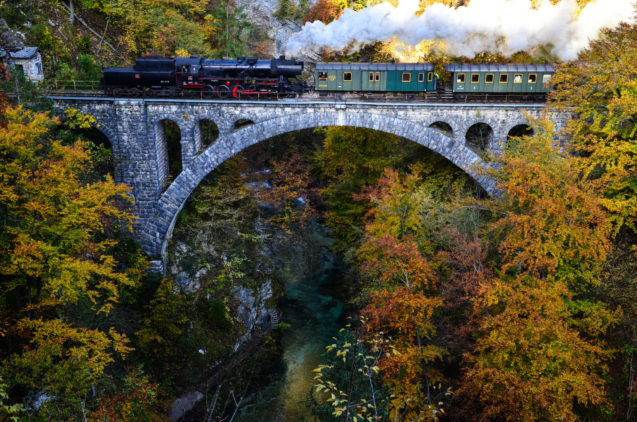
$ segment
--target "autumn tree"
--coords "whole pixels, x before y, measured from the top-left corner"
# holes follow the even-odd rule
[[[343,10],[342,3],[336,0],[318,0],[308,11],[305,16],[304,21],[306,22],[321,21],[326,24],[339,17]]]
[[[474,302],[475,312],[483,315],[479,327],[480,336],[472,353],[467,355],[466,383],[461,390],[478,398],[483,404],[482,418],[486,420],[499,417],[509,420],[577,420],[574,404],[584,407],[600,405],[607,403],[603,376],[609,355],[602,338],[616,317],[604,304],[595,299],[595,292],[600,284],[600,270],[609,250],[610,224],[594,191],[576,171],[574,159],[558,150],[553,139],[552,125],[547,121],[540,121],[536,133],[505,153],[500,160],[501,166],[494,176],[500,180],[501,196],[490,203],[497,218],[489,230],[500,255],[497,276],[483,283]]]
[[[551,105],[559,110],[574,113],[574,118],[569,120],[567,134],[570,145],[579,158],[576,162],[576,169],[582,173],[601,195],[603,207],[608,211],[616,232],[626,227],[636,231],[637,205],[637,67],[637,23],[622,24],[615,29],[604,30],[601,37],[580,55],[580,60],[559,67],[553,81],[555,89],[551,95]]]
[[[365,228],[365,237],[357,252],[362,272],[367,282],[366,289],[369,293],[368,305],[361,312],[367,322],[364,327],[366,338],[373,338],[381,333],[389,337],[394,353],[385,354],[377,361],[385,382],[392,393],[390,417],[412,420],[435,420],[440,398],[431,390],[435,382],[440,381],[440,375],[433,367],[432,363],[440,359],[445,351],[430,342],[435,333],[433,314],[442,305],[436,293],[437,278],[419,247],[417,234],[423,226],[421,211],[423,192],[419,187],[419,179],[417,175],[400,176],[396,171],[386,170],[384,175],[373,189],[367,191],[373,206],[369,213],[370,220]]]
[[[0,133],[0,213],[3,223],[0,238],[1,307],[3,315],[10,315],[4,335],[10,348],[2,350],[9,356],[4,360],[2,374],[11,385],[47,391],[59,399],[48,411],[59,412],[57,417],[67,417],[79,408],[86,392],[95,385],[109,365],[125,356],[130,350],[128,339],[114,328],[108,317],[118,303],[121,289],[133,287],[135,280],[126,270],[121,268],[112,253],[118,241],[105,233],[128,232],[133,216],[126,210],[128,186],[115,184],[109,176],[103,180],[88,184],[82,183],[81,174],[90,158],[81,140],[68,147],[49,136],[57,121],[46,114],[10,107],[4,111],[5,128]],[[93,323],[78,317],[78,313],[93,316]]]
[[[424,148],[395,136],[372,130],[346,127],[330,127],[325,130],[325,138],[323,148],[318,150],[313,158],[316,167],[320,174],[321,181],[325,187],[321,193],[327,209],[324,214],[327,226],[332,230],[336,239],[338,248],[348,249],[359,240],[362,233],[360,227],[362,218],[369,209],[369,204],[365,201],[354,201],[354,196],[360,193],[366,187],[373,186],[382,175],[385,169],[395,167],[404,168],[424,155]]]
[[[613,225],[613,247],[606,269],[607,273],[604,296],[608,302],[623,308],[622,320],[610,337],[618,352],[618,363],[613,367],[625,367],[624,374],[618,370],[612,375],[615,381],[613,398],[618,412],[630,419],[635,411],[635,351],[637,347],[637,326],[635,306],[637,299],[635,272],[633,267],[636,257],[635,245],[637,241],[637,64],[637,24],[633,21],[602,32],[601,37],[580,54],[581,60],[558,67],[554,80],[555,89],[551,95],[551,105],[559,110],[573,113],[566,132],[572,150],[577,158],[575,167],[594,188]]]

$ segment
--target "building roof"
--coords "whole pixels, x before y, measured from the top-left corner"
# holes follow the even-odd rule
[[[17,51],[11,52],[9,52],[10,57],[13,59],[30,59],[34,57],[35,57],[38,52],[38,48],[36,47],[26,47],[22,49]]]
[[[556,71],[554,65],[546,63],[528,63],[518,64],[514,63],[500,64],[490,64],[455,63],[457,64],[449,64],[445,66],[445,70],[449,72],[539,72],[552,73]]]
[[[316,63],[316,70],[376,70],[380,71],[393,70],[404,70],[427,71],[434,71],[434,65],[426,63]]]

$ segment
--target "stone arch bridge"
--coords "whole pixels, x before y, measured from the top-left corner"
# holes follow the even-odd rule
[[[110,140],[115,162],[115,179],[132,187],[132,195],[135,201],[134,212],[138,218],[134,234],[154,260],[154,268],[163,272],[164,253],[178,214],[190,195],[206,175],[222,163],[247,147],[283,133],[309,128],[329,126],[345,126],[367,128],[397,135],[418,143],[443,156],[470,175],[488,192],[493,192],[495,183],[479,171],[483,160],[466,142],[466,133],[477,124],[489,131],[487,149],[496,154],[501,151],[508,135],[513,128],[528,124],[528,117],[540,117],[545,109],[544,104],[449,104],[360,102],[312,100],[264,101],[226,101],[212,100],[51,97],[58,112],[71,107],[94,116],[99,123],[99,130]],[[182,170],[172,181],[169,172],[169,157],[164,127],[166,120],[174,121],[180,132]],[[202,122],[213,121],[219,129],[218,137],[211,145],[203,145]],[[565,125],[565,116],[552,115],[557,130]]]

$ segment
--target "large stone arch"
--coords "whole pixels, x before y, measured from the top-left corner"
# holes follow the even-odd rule
[[[163,256],[177,217],[189,197],[205,176],[214,170],[222,163],[246,148],[276,136],[289,132],[323,126],[345,126],[372,129],[403,137],[419,144],[445,157],[468,174],[489,193],[494,193],[495,183],[479,168],[485,165],[481,158],[471,150],[465,147],[464,142],[457,142],[441,133],[422,124],[391,117],[382,117],[368,113],[348,113],[344,110],[331,109],[309,114],[298,113],[259,122],[221,137],[189,164],[162,195],[157,205],[156,216],[148,223],[154,226],[145,231],[147,248],[151,254]]]

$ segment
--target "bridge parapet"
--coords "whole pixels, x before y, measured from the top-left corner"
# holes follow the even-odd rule
[[[178,214],[192,192],[205,176],[222,163],[247,147],[286,132],[322,126],[342,126],[363,127],[397,135],[416,142],[445,157],[469,174],[489,193],[494,189],[494,182],[477,169],[484,165],[479,155],[466,144],[466,134],[472,126],[482,122],[493,131],[486,149],[496,154],[501,151],[512,128],[529,123],[527,119],[540,117],[546,110],[543,104],[443,104],[311,101],[252,102],[163,99],[76,98],[52,97],[58,110],[74,107],[85,113],[93,115],[100,124],[99,128],[110,140],[115,160],[115,181],[130,184],[135,201],[134,212],[139,218],[135,228],[135,234],[147,252],[158,259],[162,258]],[[163,124],[166,119],[174,122],[179,129],[181,137],[181,173],[171,182],[169,174],[169,154]],[[218,139],[208,147],[202,144],[201,122],[210,119],[219,129]],[[565,127],[567,115],[552,115],[557,130]],[[430,127],[450,127],[451,134]],[[237,122],[245,123],[238,128]]]

